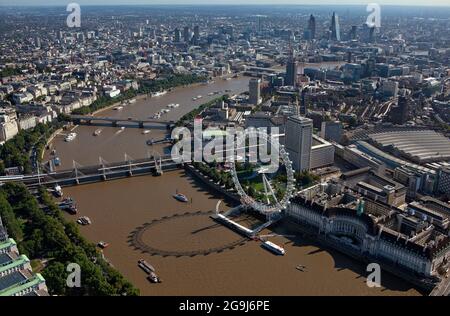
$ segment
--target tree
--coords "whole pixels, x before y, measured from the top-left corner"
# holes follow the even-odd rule
[[[256,197],[257,193],[255,189],[251,184],[248,189],[248,195],[252,197]]]
[[[66,282],[66,278],[63,277],[67,275],[65,264],[64,266],[61,262],[55,261],[51,261],[48,266],[44,269],[43,273],[43,277],[45,278],[47,286],[51,295],[65,295],[68,288]]]
[[[303,187],[305,186],[309,186],[316,181],[320,180],[319,179],[319,177],[314,175],[307,171],[302,171],[304,172],[295,172],[295,174],[294,176],[298,185]]]
[[[5,175],[5,164],[3,160],[0,160],[0,175]]]
[[[18,241],[23,240],[23,233],[22,228],[20,223],[17,219],[11,206],[4,196],[4,194],[0,194],[0,215],[10,237]]]

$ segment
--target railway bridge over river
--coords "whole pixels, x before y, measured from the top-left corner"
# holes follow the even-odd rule
[[[126,118],[104,117],[88,115],[70,115],[69,117],[70,121],[77,125],[84,124],[88,125],[103,124],[110,124],[114,127],[135,125],[141,128],[150,127],[155,128],[155,126],[164,126],[168,129],[170,129],[175,125],[176,121],[165,121],[154,119],[142,119]]]
[[[11,182],[19,182],[23,183],[30,188],[34,188],[41,186],[53,187],[57,185],[63,187],[111,180],[149,174],[162,175],[164,171],[176,170],[182,167],[182,165],[173,161],[170,155],[167,156],[146,158],[137,160],[127,159],[121,162],[109,163],[100,157],[98,165],[86,166],[82,166],[74,161],[72,169],[50,172],[40,172],[31,175],[27,175],[4,177],[0,177],[0,183]],[[124,158],[128,158],[126,154]]]

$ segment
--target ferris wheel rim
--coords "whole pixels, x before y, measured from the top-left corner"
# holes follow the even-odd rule
[[[290,199],[294,191],[294,185],[295,181],[294,174],[292,167],[292,163],[289,158],[289,155],[286,151],[283,145],[273,144],[269,138],[266,133],[262,133],[256,132],[261,136],[273,146],[278,149],[280,159],[283,163],[286,169],[287,180],[286,183],[286,191],[285,191],[282,199],[273,204],[266,204],[259,201],[248,195],[244,190],[239,180],[236,169],[236,160],[229,163],[231,167],[230,170],[235,187],[238,194],[241,198],[241,201],[244,205],[249,206],[258,211],[266,215],[270,215],[281,211],[287,208],[289,204]]]

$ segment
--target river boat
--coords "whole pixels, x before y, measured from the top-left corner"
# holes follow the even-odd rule
[[[278,255],[285,255],[285,249],[269,241],[266,241],[262,243],[262,246],[272,252]]]
[[[187,203],[189,200],[184,194],[178,193],[172,196],[174,197],[174,198],[179,201],[185,203]]]

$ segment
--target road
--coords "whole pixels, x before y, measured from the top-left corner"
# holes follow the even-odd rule
[[[439,283],[439,284],[430,294],[430,296],[449,296],[450,292],[450,278],[448,277],[447,277]]]

